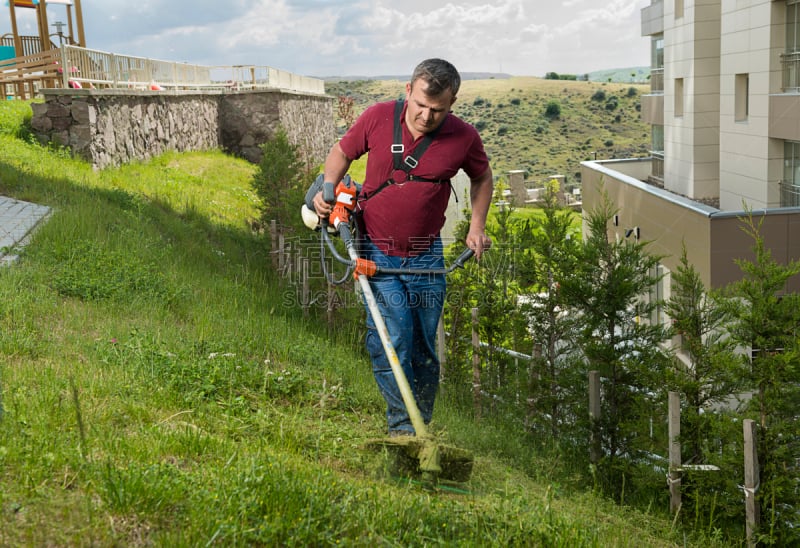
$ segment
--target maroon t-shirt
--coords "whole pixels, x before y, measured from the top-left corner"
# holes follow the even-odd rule
[[[373,192],[390,179],[394,170],[392,153],[395,101],[374,104],[361,115],[340,142],[341,149],[349,159],[354,160],[369,152],[362,191],[370,198],[361,202],[363,224],[371,240],[386,254],[396,256],[413,256],[427,250],[445,222],[445,214],[451,191],[450,185],[419,181],[410,181],[388,185],[372,197]],[[446,180],[452,178],[462,168],[471,179],[482,176],[490,166],[479,134],[474,127],[449,113],[416,167],[410,171],[411,175],[433,180]],[[401,119],[404,150],[403,157],[411,153],[423,138],[414,140],[405,123],[405,104]]]

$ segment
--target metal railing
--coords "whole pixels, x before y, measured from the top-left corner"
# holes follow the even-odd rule
[[[213,67],[116,54],[64,44],[61,48],[64,87],[70,87],[155,90],[198,90],[221,89],[237,90],[254,89],[278,89],[324,95],[324,81],[294,74],[267,66],[246,65],[222,67]]]
[[[800,52],[791,52],[793,53],[782,54],[781,59],[783,78],[782,87],[784,92],[800,92]]]
[[[651,176],[663,181],[664,175],[664,155],[663,151],[650,151],[651,157]]]
[[[660,68],[651,68],[650,75],[650,83],[651,93],[664,93],[664,67]]]
[[[800,187],[787,181],[779,181],[781,207],[800,207]]]

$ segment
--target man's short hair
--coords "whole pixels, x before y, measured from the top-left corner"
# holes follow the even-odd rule
[[[461,78],[459,73],[453,65],[444,59],[432,58],[423,61],[416,66],[412,75],[411,81],[412,87],[416,80],[420,79],[426,82],[428,85],[426,92],[428,96],[437,96],[449,89],[455,98],[460,88]]]

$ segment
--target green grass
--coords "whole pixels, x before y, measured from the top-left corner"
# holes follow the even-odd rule
[[[61,150],[48,150],[24,139],[24,102],[0,104],[0,194],[51,206],[53,213],[13,267],[0,269],[0,392],[4,412],[0,421],[0,546],[144,545],[173,546],[219,545],[484,546],[668,546],[685,541],[660,508],[620,508],[575,484],[576,472],[510,427],[487,419],[478,424],[443,397],[435,418],[435,430],[449,442],[476,452],[473,478],[461,490],[433,492],[389,476],[385,457],[362,448],[365,442],[384,433],[383,407],[361,348],[359,325],[342,324],[329,335],[324,325],[290,304],[295,290],[272,270],[267,237],[251,230],[259,205],[248,185],[255,166],[217,152],[169,154],[149,162],[98,172]]]

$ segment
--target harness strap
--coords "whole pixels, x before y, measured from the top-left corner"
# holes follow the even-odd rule
[[[441,127],[441,124],[432,132],[425,135],[411,154],[403,156],[405,151],[402,139],[402,126],[401,121],[404,102],[402,99],[395,101],[394,112],[393,144],[390,146],[393,157],[393,166],[395,171],[399,170],[405,172],[405,177],[402,182],[414,181],[438,184],[449,184],[451,179],[431,179],[411,174],[410,171],[418,166],[421,158],[428,148]],[[397,183],[394,179],[390,178],[369,194],[362,193],[359,203],[373,197],[390,185]]]
[[[391,148],[395,170],[402,170],[408,173],[418,165],[420,159],[428,148],[441,127],[441,125],[437,127],[434,131],[425,135],[412,153],[403,157],[404,149],[402,138],[402,128],[401,119],[404,102],[402,99],[395,102],[394,111],[394,127],[393,144]]]

